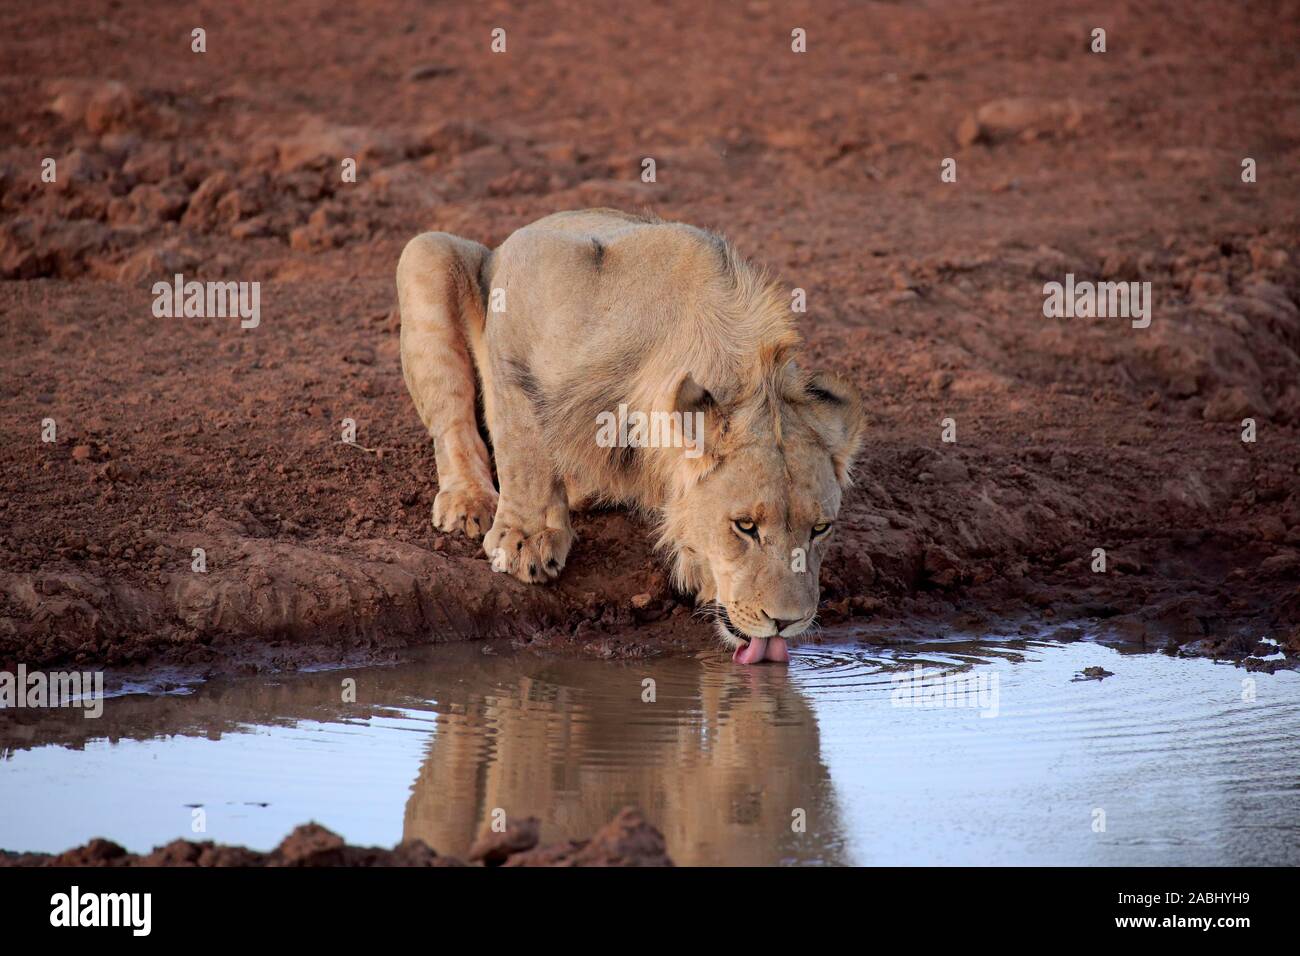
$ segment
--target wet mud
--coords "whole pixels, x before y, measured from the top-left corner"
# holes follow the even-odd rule
[[[58,854],[12,853],[0,850],[0,866],[99,867],[401,867],[526,866],[672,866],[664,850],[663,838],[638,811],[627,808],[588,839],[538,847],[536,827],[514,827],[501,834],[488,836],[471,853],[471,862],[440,855],[418,839],[404,841],[391,849],[352,846],[324,827],[307,823],[293,830],[278,847],[267,853],[205,841],[176,840],[145,854],[131,854],[110,840],[98,839]]]

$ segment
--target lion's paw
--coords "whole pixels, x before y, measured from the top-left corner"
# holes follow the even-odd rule
[[[529,536],[514,528],[499,523],[494,525],[485,538],[484,549],[491,561],[493,570],[500,573],[508,573],[526,583],[541,583],[556,578],[564,566],[575,535],[570,529],[549,528]]]
[[[471,538],[479,538],[489,529],[497,506],[498,496],[496,492],[475,488],[448,488],[438,492],[435,498],[432,511],[432,520],[434,527],[443,532],[462,531]]]

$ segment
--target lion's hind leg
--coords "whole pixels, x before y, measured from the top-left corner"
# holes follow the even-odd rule
[[[397,267],[397,280],[401,317],[401,356],[404,379],[419,414],[434,442],[439,488],[432,510],[433,525],[444,532],[463,531],[471,537],[479,537],[489,529],[498,501],[487,450],[477,428],[475,367],[472,353],[482,343],[485,314],[478,276],[489,250],[480,244],[444,233],[425,233],[407,243]]]

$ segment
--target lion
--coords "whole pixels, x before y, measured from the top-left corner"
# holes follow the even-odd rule
[[[688,225],[608,208],[555,213],[516,231],[495,249],[447,233],[424,233],[406,244],[397,267],[402,373],[419,416],[433,439],[438,485],[431,516],[436,529],[479,537],[494,569],[535,585],[558,577],[575,541],[570,511],[595,504],[624,504],[652,517],[676,587],[713,614],[717,633],[739,663],[789,659],[786,641],[811,627],[819,604],[819,570],[862,439],[863,411],[857,391],[835,375],[806,371],[797,361],[798,340],[786,295],[720,236]],[[493,449],[499,492],[478,421],[477,397]],[[647,441],[646,419],[656,425]]]

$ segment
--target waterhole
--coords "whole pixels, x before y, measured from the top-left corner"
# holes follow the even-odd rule
[[[663,833],[678,864],[1300,864],[1300,673],[1254,674],[1213,662],[1125,652],[1090,642],[953,639],[886,648],[850,642],[796,647],[789,665],[737,666],[720,653],[625,663],[554,657],[481,644],[440,646],[400,665],[209,682],[180,693],[137,692],[109,698],[95,721],[74,710],[0,712],[0,848],[57,852],[101,835],[139,853],[179,837],[271,849],[297,824],[313,819],[357,844],[389,846],[416,837],[445,854],[462,855],[497,810],[541,819],[543,841],[587,837],[624,805],[638,805]],[[1086,668],[1100,668],[1111,676],[1081,680]],[[343,698],[354,680],[355,703]]]

